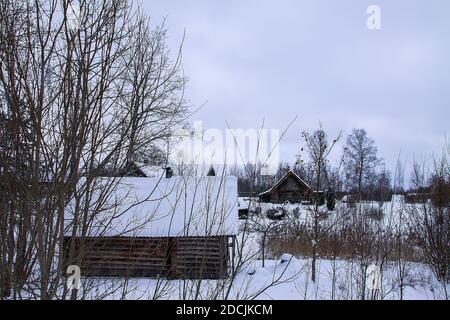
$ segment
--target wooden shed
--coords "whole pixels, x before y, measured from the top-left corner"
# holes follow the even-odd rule
[[[231,247],[238,232],[237,181],[235,177],[172,177],[168,179],[127,177],[122,179],[121,186],[113,192],[112,199],[123,198],[120,209],[115,208],[114,214],[118,217],[106,230],[96,227],[102,224],[94,221],[87,236],[65,236],[63,250],[65,265],[78,264],[83,276],[100,277],[165,277],[171,279],[215,279],[227,277],[231,258]],[[96,218],[99,222],[104,220],[105,216]],[[70,213],[66,222],[70,223]]]
[[[268,190],[259,194],[259,199],[261,202],[282,203],[288,201],[293,203],[297,203],[307,201],[311,201],[312,197],[312,191],[309,185],[304,181],[296,174],[290,170]]]

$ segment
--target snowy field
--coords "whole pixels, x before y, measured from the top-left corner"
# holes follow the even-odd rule
[[[238,205],[239,209],[248,208],[252,211],[260,210],[262,214],[260,215],[262,219],[265,219],[267,210],[272,209],[285,209],[288,215],[300,222],[308,222],[311,218],[311,212],[314,208],[314,205],[297,204],[288,202],[280,204],[268,203],[260,203],[245,197],[238,197]],[[374,201],[363,202],[363,206],[367,209],[369,208],[378,209],[384,213],[380,222],[385,226],[393,227],[399,225],[399,221],[404,219],[407,217],[401,215],[411,210],[407,210],[413,205],[405,203],[403,196],[394,195],[391,201],[378,202]],[[318,209],[329,217],[324,222],[325,224],[334,222],[343,215],[350,215],[355,208],[349,208],[346,203],[338,201],[334,210],[329,212],[324,204]]]
[[[338,300],[360,299],[361,277],[361,272],[356,262],[349,260],[337,260],[317,259],[317,278],[316,283],[311,281],[311,260],[307,257],[293,257],[288,252],[279,257],[273,257],[264,261],[264,268],[260,259],[260,245],[261,241],[259,232],[242,232],[246,220],[241,220],[240,233],[238,240],[244,239],[243,256],[250,257],[233,278],[218,280],[187,281],[177,280],[133,279],[126,280],[120,279],[84,279],[85,285],[93,286],[97,288],[89,291],[84,298],[91,299],[253,299]],[[405,268],[405,276],[403,282],[403,299],[445,299],[445,293],[443,285],[438,282],[426,264],[407,262]],[[381,272],[379,290],[366,289],[366,299],[400,299],[400,290],[398,272],[398,265],[394,262],[387,262]],[[394,197],[394,201],[375,205],[381,205],[385,213],[381,223],[387,226],[397,225],[399,221],[397,213],[401,201]],[[297,219],[306,221],[308,217],[308,207],[303,205],[297,206],[289,205],[288,211],[300,207]],[[269,223],[262,213],[260,217],[261,223]],[[338,209],[327,218],[335,220]],[[345,204],[338,203],[337,207],[344,210]],[[266,205],[262,212],[268,208],[275,205]],[[447,293],[450,289],[447,284]]]
[[[332,299],[339,300],[358,299],[355,288],[358,284],[354,280],[358,269],[348,261],[337,261],[334,265],[332,261],[319,259],[317,280],[315,284],[310,280],[310,261],[306,259],[298,259],[285,255],[284,258],[289,257],[288,261],[280,260],[267,260],[263,269],[260,260],[256,260],[246,266],[236,277],[227,298],[232,299],[252,299],[277,300],[281,299],[292,300],[325,300]],[[195,281],[140,279],[122,280],[114,279],[95,279],[88,281],[98,287],[84,297],[90,299],[222,299],[226,297],[227,290],[219,290],[227,281]],[[410,263],[407,268],[408,272],[407,281],[403,294],[403,299],[444,299],[443,286],[434,277],[425,265]],[[400,295],[396,281],[396,266],[392,265],[383,271],[382,284],[377,294],[377,299],[399,299]],[[367,293],[369,298],[372,293],[369,289]],[[106,291],[112,292],[105,295]]]

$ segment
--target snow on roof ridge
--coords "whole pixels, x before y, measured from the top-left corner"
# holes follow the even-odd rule
[[[290,168],[289,171],[284,175],[269,189],[263,192],[258,194],[258,196],[265,194],[270,192],[280,184],[286,177],[288,175],[291,173],[299,180],[304,184],[310,189],[312,188],[302,179],[293,171]]]

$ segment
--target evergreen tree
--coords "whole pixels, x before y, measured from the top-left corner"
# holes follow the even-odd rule
[[[214,170],[213,166],[211,166],[207,174],[207,176],[216,176],[215,170]]]

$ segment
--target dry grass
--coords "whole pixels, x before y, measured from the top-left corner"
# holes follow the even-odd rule
[[[351,259],[360,255],[362,248],[364,248],[364,254],[371,256],[376,259],[383,259],[393,261],[398,260],[398,243],[395,237],[384,235],[382,239],[370,236],[365,239],[359,238],[354,230],[347,230],[337,233],[324,233],[320,234],[318,244],[318,257],[330,259],[336,258],[341,259]],[[289,253],[297,256],[310,257],[312,254],[311,238],[306,228],[302,227],[294,233],[278,235],[269,237],[267,247],[270,255],[274,257],[278,257],[285,253]],[[417,248],[410,244],[412,242],[404,241],[402,245],[402,257],[408,261],[423,262],[424,260]]]

